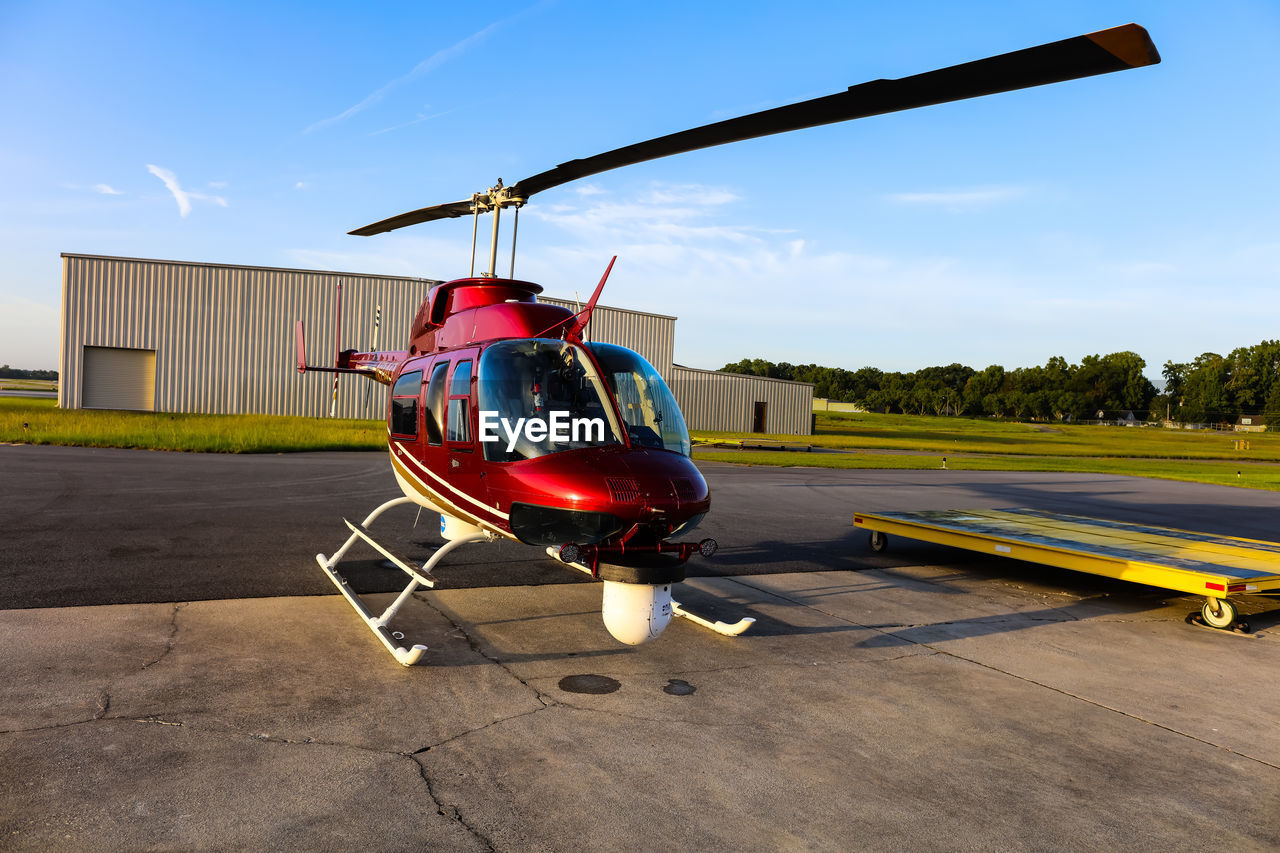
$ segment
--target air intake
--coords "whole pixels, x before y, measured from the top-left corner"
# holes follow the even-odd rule
[[[619,503],[634,503],[639,501],[640,493],[637,481],[632,478],[620,478],[612,477],[605,480],[611,499]]]

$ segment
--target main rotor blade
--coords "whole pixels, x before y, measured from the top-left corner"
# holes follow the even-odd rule
[[[348,232],[349,235],[369,236],[424,222],[446,218],[455,218],[473,214],[473,203],[470,199],[431,206],[394,216]]]
[[[1160,58],[1144,27],[1131,24],[903,78],[875,80],[851,87],[846,91],[703,126],[638,143],[587,158],[573,160],[518,182],[510,192],[524,198],[567,182],[639,162],[733,142],[800,129],[1129,69],[1158,63]]]

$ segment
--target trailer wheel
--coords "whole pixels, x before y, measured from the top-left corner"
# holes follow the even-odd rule
[[[1237,619],[1238,613],[1236,606],[1228,599],[1208,598],[1202,606],[1202,617],[1206,624],[1213,627],[1223,629],[1230,628]]]
[[[882,552],[887,548],[888,542],[886,534],[880,531],[871,531],[869,537],[870,548],[877,553]]]

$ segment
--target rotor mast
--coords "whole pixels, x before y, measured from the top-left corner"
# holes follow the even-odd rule
[[[473,194],[469,204],[473,215],[472,272],[474,276],[474,266],[478,228],[478,218],[481,213],[492,212],[493,216],[488,272],[481,272],[481,277],[496,277],[496,266],[501,212],[503,208],[512,207],[516,210],[511,253],[511,277],[514,277],[516,238],[515,227],[518,227],[518,211],[525,203],[525,198],[517,192],[515,187],[505,187],[500,177],[495,185],[482,193]]]

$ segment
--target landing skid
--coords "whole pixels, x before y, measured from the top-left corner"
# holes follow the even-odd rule
[[[725,636],[738,636],[745,632],[756,620],[752,617],[745,617],[732,624],[717,620],[713,622],[690,611],[678,601],[672,600],[673,613],[703,627]]]
[[[372,538],[367,528],[384,512],[393,507],[414,502],[409,497],[400,497],[380,505],[359,525],[343,519],[352,533],[341,548],[330,557],[317,553],[316,559],[321,568],[363,620],[400,664],[410,666],[419,662],[428,647],[418,643],[407,649],[402,643],[402,635],[386,628],[401,607],[420,586],[433,588],[437,579],[430,573],[448,553],[465,544],[491,540],[488,534],[477,532],[446,541],[432,556],[425,565],[421,566],[390,551]],[[388,608],[376,617],[335,568],[356,540],[365,541],[411,578],[410,583]]]
[[[756,620],[752,617],[745,617],[732,624],[717,620],[713,621],[691,611],[679,602],[673,599],[671,603],[674,615],[684,618],[700,626],[725,636],[738,636],[744,633]],[[555,560],[590,575],[592,569],[581,563],[569,562],[561,558],[558,549],[553,547],[548,547],[545,552]]]

